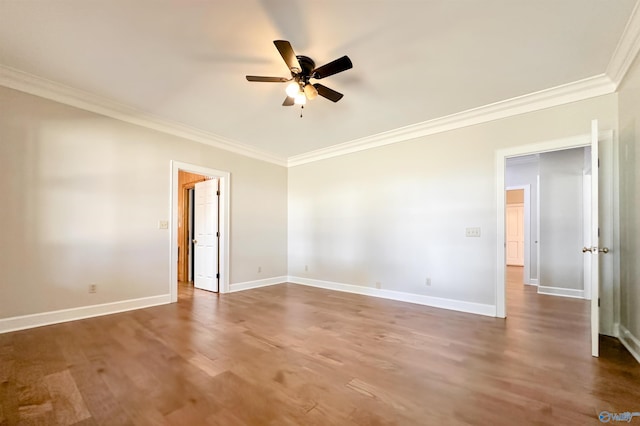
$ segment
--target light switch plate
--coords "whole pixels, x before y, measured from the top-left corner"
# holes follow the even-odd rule
[[[168,229],[169,223],[168,225],[168,221],[164,220],[159,220],[158,223],[158,229]]]
[[[481,235],[481,228],[479,227],[468,227],[470,228],[466,228],[466,237],[480,237]]]

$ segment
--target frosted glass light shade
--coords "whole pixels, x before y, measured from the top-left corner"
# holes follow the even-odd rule
[[[286,93],[289,97],[295,97],[300,91],[300,87],[298,83],[296,82],[292,82],[287,85],[286,90],[285,89]]]
[[[306,103],[306,97],[304,93],[303,92],[299,92],[295,95],[294,99],[294,103],[298,105],[305,105]]]
[[[304,92],[306,96],[309,100],[312,100],[317,97],[318,93],[316,88],[311,84],[306,84],[304,87]]]

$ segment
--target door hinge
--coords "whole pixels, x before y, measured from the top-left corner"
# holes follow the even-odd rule
[[[216,279],[219,279],[220,278],[220,274],[218,272],[216,275]]]
[[[216,232],[216,237],[219,237],[220,236],[219,232]]]
[[[600,236],[600,228],[598,228],[598,234],[597,232],[599,238]]]
[[[598,307],[600,307],[600,298],[598,298]]]
[[[220,192],[219,189],[216,193],[217,196],[220,196]]]
[[[599,168],[600,166],[600,159],[598,159],[598,163],[597,164]]]

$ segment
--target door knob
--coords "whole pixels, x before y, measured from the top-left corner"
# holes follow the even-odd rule
[[[193,244],[197,244],[197,240],[195,239],[192,240]]]
[[[582,251],[583,253],[590,252],[600,252],[605,254],[609,253],[610,250],[606,247],[601,248],[593,247],[591,248],[583,247]]]

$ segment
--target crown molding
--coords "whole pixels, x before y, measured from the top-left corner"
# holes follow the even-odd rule
[[[616,89],[615,85],[607,75],[602,74],[596,76],[548,89],[475,108],[446,116],[407,126],[299,155],[289,157],[287,165],[291,167],[369,149],[470,126],[569,103],[607,94],[613,93]]]
[[[617,88],[622,81],[628,70],[637,56],[640,49],[640,1],[638,1],[635,6],[628,21],[616,48],[611,58],[606,71],[606,75],[613,81]]]
[[[608,75],[604,74],[563,85],[419,123],[302,154],[285,159],[192,127],[160,118],[105,98],[5,66],[0,65],[0,85],[120,120],[208,145],[241,155],[282,166],[291,167],[382,146],[504,118],[615,92],[616,85]],[[640,16],[635,8],[634,16]]]
[[[12,68],[0,65],[0,85],[92,112],[175,136],[201,143],[248,157],[283,166],[288,165],[285,159],[224,138],[220,136],[185,125],[167,120],[158,117],[94,94],[77,89]]]

